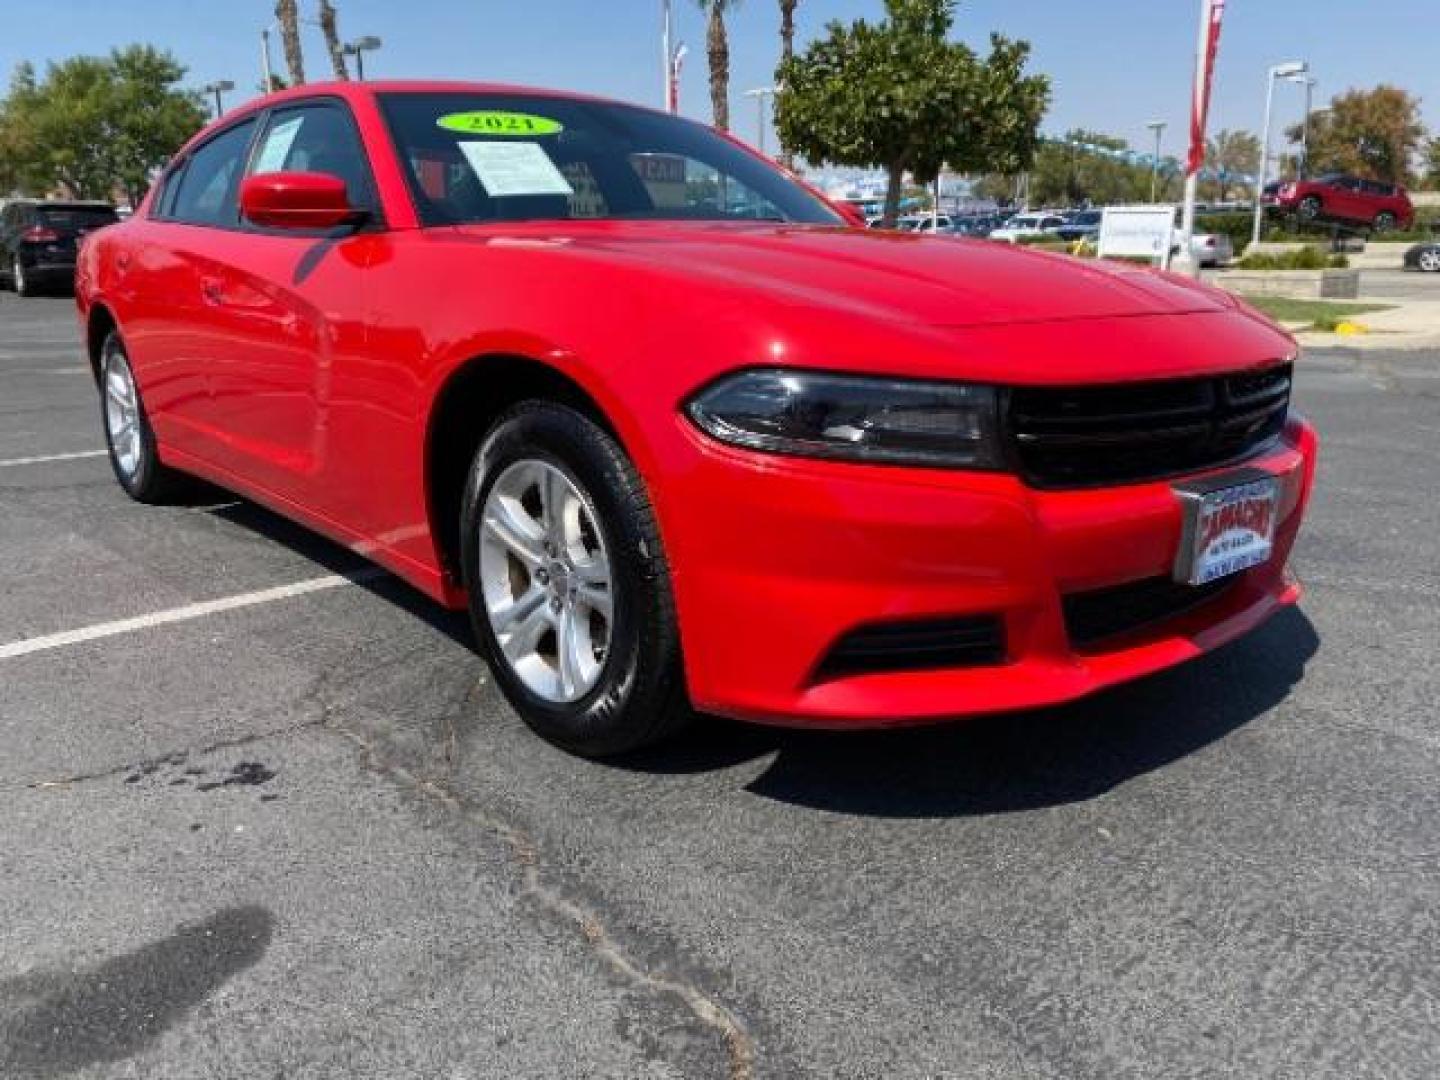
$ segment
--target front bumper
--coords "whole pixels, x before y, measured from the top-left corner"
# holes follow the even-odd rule
[[[1037,491],[1012,475],[875,467],[781,458],[735,451],[691,432],[686,483],[674,486],[661,511],[672,562],[689,688],[698,708],[742,718],[806,726],[873,728],[1060,703],[1179,663],[1234,639],[1299,597],[1300,587],[1284,570],[1313,484],[1317,439],[1311,426],[1292,415],[1279,442],[1244,464],[1278,477],[1281,491],[1274,555],[1215,598],[1188,611],[1082,648],[1072,642],[1063,614],[1062,597],[1170,574],[1182,533],[1182,509],[1171,479],[1093,490]],[[833,645],[847,632],[876,622],[996,615],[1004,622],[1004,662],[995,665],[824,677],[816,674]]]

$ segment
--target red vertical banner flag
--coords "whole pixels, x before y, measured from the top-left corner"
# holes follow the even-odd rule
[[[1194,175],[1204,163],[1208,111],[1215,61],[1217,55],[1226,0],[1208,0],[1207,32],[1204,37],[1201,54],[1197,57],[1192,104],[1190,151],[1187,164],[1187,175]]]

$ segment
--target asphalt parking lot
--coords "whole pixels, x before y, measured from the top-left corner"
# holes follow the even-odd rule
[[[1310,591],[1304,605],[1215,656],[1072,707],[924,731],[838,737],[707,722],[685,742],[618,766],[573,760],[529,735],[484,677],[463,623],[342,550],[222,492],[166,510],[133,505],[111,480],[69,299],[18,300],[0,299],[0,1070],[4,1078],[669,1077],[1418,1079],[1440,1076],[1440,498],[1440,354],[1315,353],[1301,363],[1297,397],[1326,439],[1318,494],[1296,564]]]

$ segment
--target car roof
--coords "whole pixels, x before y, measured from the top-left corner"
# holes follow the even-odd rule
[[[206,140],[223,126],[240,121],[273,107],[320,98],[337,98],[351,103],[389,94],[425,93],[520,95],[625,106],[670,115],[644,105],[580,92],[503,83],[448,80],[377,80],[361,82],[332,80],[306,83],[256,97],[226,112],[223,117],[207,125],[177,151],[177,155]]]
[[[327,81],[307,83],[258,97],[227,114],[227,118],[299,99],[321,96],[338,97],[349,100],[389,94],[416,93],[453,93],[522,95],[613,104],[633,104],[615,99],[572,91],[504,83],[446,80],[374,80],[365,82],[347,81]]]

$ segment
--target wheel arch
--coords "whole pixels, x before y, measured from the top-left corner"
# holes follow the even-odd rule
[[[567,405],[591,419],[625,447],[626,442],[611,415],[577,378],[549,362],[514,352],[491,352],[472,357],[454,367],[433,397],[425,429],[424,466],[426,513],[443,574],[452,581],[460,581],[460,517],[465,483],[477,449],[495,420],[507,409],[523,400],[545,400]]]
[[[96,302],[91,305],[86,322],[86,352],[93,377],[98,385],[101,374],[102,349],[108,335],[118,329],[118,323],[109,307],[102,302]]]

